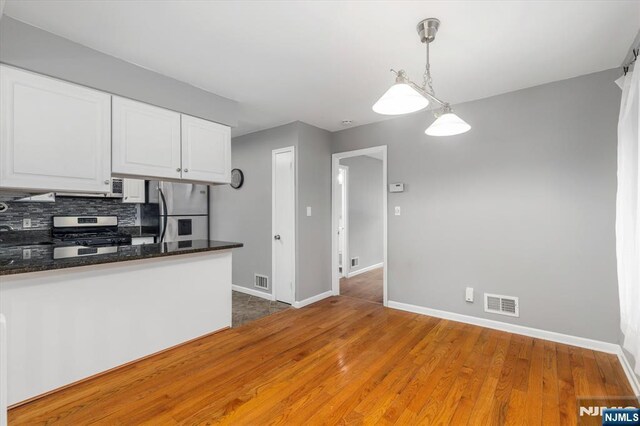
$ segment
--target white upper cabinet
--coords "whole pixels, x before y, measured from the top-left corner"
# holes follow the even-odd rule
[[[146,194],[145,187],[145,181],[141,179],[134,179],[125,178],[123,181],[123,203],[145,203]]]
[[[111,124],[110,95],[73,84],[6,66],[0,66],[0,188],[31,190],[91,192],[108,192],[110,188],[111,146]]]
[[[0,64],[0,189],[67,192],[109,193],[111,175],[178,181],[189,181],[209,183],[230,183],[231,147],[229,127],[158,107],[116,96]],[[139,199],[140,187],[130,183],[132,201]]]
[[[182,115],[182,179],[207,182],[230,183],[231,159],[231,140],[229,127],[190,116]]]
[[[172,111],[135,101],[113,96],[113,107],[112,172],[116,174],[154,178],[181,179],[181,168],[181,125],[180,114]]]

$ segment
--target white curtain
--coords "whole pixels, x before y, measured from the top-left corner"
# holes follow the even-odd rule
[[[627,74],[622,83],[622,96],[618,128],[618,181],[616,215],[616,231],[617,265],[621,311],[621,329],[624,336],[623,347],[633,355],[636,361],[635,372],[640,376],[640,175],[639,171],[640,157],[640,137],[639,133],[640,111],[640,67],[635,72]]]

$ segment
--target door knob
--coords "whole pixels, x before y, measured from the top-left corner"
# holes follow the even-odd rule
[[[279,235],[275,235],[274,238],[276,240],[280,240],[281,238],[282,237],[278,234]]]

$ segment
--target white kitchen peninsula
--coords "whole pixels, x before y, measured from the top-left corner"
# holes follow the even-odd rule
[[[7,321],[8,404],[14,404],[227,327],[231,326],[231,294],[232,248],[241,247],[240,243],[199,241],[118,247],[118,253],[82,258],[53,260],[47,251],[52,247],[33,248],[31,259],[25,260],[4,247],[0,257],[0,311]]]

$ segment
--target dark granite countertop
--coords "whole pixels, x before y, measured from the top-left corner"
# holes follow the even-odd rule
[[[51,230],[47,229],[35,229],[33,230],[27,230],[5,231],[0,232],[0,244],[4,245],[9,244],[16,244],[14,245],[22,244],[26,245],[26,244],[38,242],[48,242],[52,240]]]
[[[54,259],[54,254],[73,246],[58,246],[45,241],[33,244],[29,243],[20,245],[10,244],[0,244],[0,276],[52,270],[118,262],[194,253],[223,250],[242,247],[243,243],[207,240],[191,240],[181,242],[112,246],[108,248],[115,252],[89,255],[75,257]],[[29,249],[30,259],[24,259],[23,249]],[[88,252],[96,248],[82,247]]]

